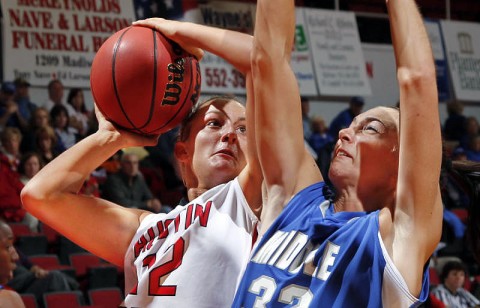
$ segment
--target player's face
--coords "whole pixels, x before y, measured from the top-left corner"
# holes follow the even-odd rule
[[[191,159],[191,167],[198,180],[199,187],[210,188],[235,178],[246,165],[246,160],[245,153],[247,144],[246,135],[245,107],[236,101],[230,101],[226,103],[214,102],[201,108],[192,123],[191,132],[189,139],[186,145],[186,149]]]
[[[329,172],[329,177],[337,189],[344,189],[348,187],[356,187],[358,195],[362,200],[366,200],[375,193],[379,191],[390,191],[395,189],[398,171],[399,117],[399,111],[391,108],[379,107],[367,111],[357,116],[349,127],[340,131],[338,140],[335,147]]]
[[[0,229],[0,284],[3,284],[10,280],[13,276],[13,271],[16,267],[16,262],[18,259],[18,255],[13,245],[13,234],[10,228],[6,226],[2,226]]]

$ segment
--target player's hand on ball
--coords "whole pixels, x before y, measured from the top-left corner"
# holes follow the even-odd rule
[[[140,20],[133,22],[133,25],[138,26],[143,26],[151,28],[163,34],[163,35],[179,44],[184,50],[196,57],[199,62],[203,58],[204,52],[201,48],[191,45],[186,42],[182,41],[179,37],[176,36],[176,32],[183,22],[176,21],[172,20],[168,20],[163,18],[147,18],[149,19]]]
[[[95,103],[95,114],[97,118],[98,122],[98,131],[113,135],[119,138],[125,144],[121,147],[146,146],[153,146],[157,144],[160,134],[156,135],[144,135],[138,134],[124,130],[115,126],[111,122],[106,119],[99,109]]]

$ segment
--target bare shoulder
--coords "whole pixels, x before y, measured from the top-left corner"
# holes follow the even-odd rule
[[[4,290],[0,291],[0,308],[24,308],[25,306],[19,294],[14,291],[8,290]]]

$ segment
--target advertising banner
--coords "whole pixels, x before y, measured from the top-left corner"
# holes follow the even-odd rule
[[[309,9],[305,11],[305,20],[308,32],[318,87],[321,95],[342,96],[367,96],[372,94],[366,72],[365,63],[354,13],[342,12],[327,10]]]
[[[291,62],[291,66],[296,76],[299,86],[300,94],[304,96],[318,96],[318,90],[316,84],[315,75],[313,67],[313,60],[311,54],[311,46],[305,23],[304,14],[305,9],[297,8],[296,11],[296,19],[295,42],[294,50],[292,51]]]
[[[445,21],[441,20],[441,27],[447,53],[448,64],[451,78],[453,82],[454,91],[456,99],[467,101],[480,102],[480,24],[476,23],[472,23],[455,21]]]
[[[425,24],[431,44],[436,67],[437,83],[439,101],[447,101],[451,99],[450,92],[450,86],[448,68],[447,61],[445,53],[443,40],[440,27],[440,23],[437,21],[429,20],[425,20]]]
[[[253,34],[255,14],[255,4],[225,1],[210,1],[203,4],[199,4],[197,8],[186,12],[183,19],[189,21],[200,24],[232,30],[250,34]],[[204,56],[200,63],[202,78],[202,85],[201,92],[215,94],[237,94],[244,95],[246,91],[245,86],[245,77],[229,63],[223,59],[209,52],[205,52]]]
[[[35,86],[46,86],[51,79],[59,79],[67,87],[79,87],[88,88],[90,84],[89,76],[91,64],[96,52],[104,41],[113,33],[131,24],[134,19],[133,1],[112,0],[108,1],[72,0],[52,1],[43,1],[1,0],[3,16],[4,80],[11,80],[22,77]]]

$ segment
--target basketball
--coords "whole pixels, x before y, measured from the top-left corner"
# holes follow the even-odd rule
[[[92,94],[96,104],[106,119],[123,129],[137,133],[150,135],[163,133],[178,125],[196,102],[200,94],[201,78],[199,64],[196,58],[184,50],[177,44],[151,28],[132,26],[123,29],[114,34],[106,40],[95,55],[91,68],[90,81]]]

